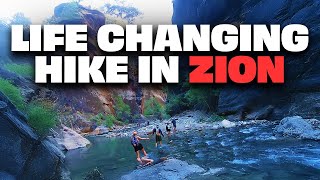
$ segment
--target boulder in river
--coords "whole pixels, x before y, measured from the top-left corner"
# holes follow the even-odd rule
[[[225,128],[229,128],[234,127],[237,125],[235,123],[225,119],[226,120],[221,121],[221,125]]]
[[[54,138],[57,144],[63,147],[67,150],[71,150],[79,148],[82,148],[87,146],[91,144],[90,141],[83,137],[79,134],[73,130],[65,126],[63,126],[62,134],[62,138]]]
[[[99,126],[92,132],[90,133],[93,135],[101,135],[106,134],[110,131],[109,130],[107,127],[103,126]]]
[[[291,117],[287,117],[281,120],[280,124],[274,129],[274,132],[286,136],[290,136],[299,138],[306,139],[320,140],[320,121],[315,119],[303,119],[302,117],[298,116],[295,116]]]
[[[168,160],[150,167],[145,167],[147,168],[143,169],[136,170],[126,175],[121,178],[123,180],[130,180],[137,179],[141,180],[158,179],[168,180],[173,179],[179,180],[180,179],[184,179],[190,175],[194,173],[202,173],[206,170],[197,165],[189,165],[187,162],[175,159],[170,159]]]

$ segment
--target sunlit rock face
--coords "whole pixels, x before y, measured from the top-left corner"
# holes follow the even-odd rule
[[[279,55],[285,55],[285,85],[250,85],[244,86],[228,85],[221,90],[218,106],[219,113],[229,116],[230,119],[241,119],[252,118],[259,112],[265,112],[265,114],[259,114],[259,116],[268,119],[281,119],[286,116],[293,115],[299,115],[306,118],[310,118],[319,116],[320,108],[320,63],[319,59],[320,49],[320,44],[318,43],[320,36],[320,20],[319,16],[320,12],[320,2],[317,0],[281,0],[277,1],[261,0],[222,1],[216,0],[204,0],[200,1],[196,0],[187,1],[179,0],[174,0],[174,14],[172,19],[174,24],[182,25],[186,23],[201,24],[209,24],[213,25],[225,23],[240,24],[281,24],[281,26],[298,23],[306,25],[309,29],[310,37],[309,49],[301,53],[295,53],[280,52]]]
[[[106,20],[104,14],[96,10],[92,10],[84,7],[76,3],[63,3],[56,7],[54,11],[54,15],[51,19],[54,23],[63,24],[86,24],[88,27],[88,54],[93,56],[94,55],[99,54],[99,49],[96,42],[96,36],[99,28],[103,25],[104,25]]]
[[[130,107],[132,115],[138,118],[143,111],[143,105],[144,101],[151,97],[157,97],[155,98],[163,104],[166,96],[162,91],[162,86],[141,87],[137,82],[137,59],[129,59],[129,84],[119,85],[105,84],[107,85],[59,85],[55,84],[45,85],[34,84],[34,78],[24,77],[9,71],[5,68],[5,64],[27,62],[33,64],[34,60],[33,54],[27,53],[9,53],[10,49],[10,26],[5,23],[0,22],[0,70],[0,77],[10,80],[13,84],[21,89],[23,95],[28,102],[33,99],[42,100],[49,100],[55,103],[59,112],[67,112],[68,116],[61,117],[62,123],[71,126],[70,122],[79,129],[87,131],[88,127],[97,127],[88,122],[92,116],[102,113],[109,114],[115,114],[115,98],[120,96]],[[82,6],[76,3],[66,3],[58,5],[54,10],[53,17],[48,17],[47,24],[88,24],[88,51],[80,55],[107,55],[101,51],[97,45],[96,39],[97,31],[102,25],[110,23],[118,23],[113,19],[108,19],[107,12],[90,9]],[[65,53],[62,49],[49,55],[72,55]],[[124,120],[135,122],[135,119]],[[89,128],[91,132],[94,129]],[[26,38],[28,33],[26,30]]]
[[[56,88],[60,104],[65,104],[68,106],[72,106],[78,111],[87,112],[96,114],[102,112],[114,114],[115,98],[119,96],[123,98],[124,102],[130,106],[132,115],[136,115],[143,112],[143,101],[151,97],[156,97],[162,104],[165,100],[165,95],[162,91],[161,86],[145,87],[140,86],[137,82],[137,59],[129,57],[129,84],[121,85],[114,85],[110,84],[106,85],[98,85],[83,87]],[[50,21],[60,24],[88,24],[88,55],[92,56],[95,55],[107,55],[100,50],[97,44],[96,39],[98,29],[104,24],[108,24],[111,20],[107,18],[108,16],[99,11],[86,8],[76,3],[67,3],[59,5],[55,8],[54,15]]]

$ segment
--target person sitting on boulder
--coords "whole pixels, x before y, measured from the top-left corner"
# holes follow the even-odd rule
[[[142,157],[141,160],[141,166],[145,167],[144,166],[152,165],[154,162],[154,160],[153,159],[149,159],[149,158],[145,156],[146,157]]]
[[[145,159],[146,159],[145,157],[147,157],[147,154],[143,146],[140,142],[140,140],[149,140],[149,138],[142,138],[139,136],[138,135],[137,131],[134,131],[132,136],[131,139],[131,143],[134,148],[135,151],[137,156],[137,161],[141,163],[141,164],[143,163],[140,157],[140,151],[141,149],[144,155],[144,160]]]
[[[141,168],[145,167],[149,165],[154,165],[165,161],[168,160],[168,157],[163,157],[155,159],[157,160],[149,159],[145,159],[144,157],[142,158],[141,159],[143,163],[144,164],[142,164],[137,167],[138,169]]]

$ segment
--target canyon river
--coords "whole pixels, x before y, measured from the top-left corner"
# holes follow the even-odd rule
[[[273,133],[274,124],[268,123],[223,129],[196,131],[182,132],[172,135],[168,141],[167,135],[163,139],[163,146],[160,148],[156,148],[154,142],[154,137],[147,141],[142,141],[150,157],[156,159],[162,157],[166,157],[179,160],[202,167],[205,171],[201,173],[194,173],[187,179],[295,179],[319,179],[320,175],[320,145],[317,141],[305,140],[276,136]],[[66,161],[71,174],[71,179],[83,179],[87,173],[96,168],[101,172],[106,179],[121,179],[121,177],[137,169],[137,165],[135,154],[130,143],[130,138],[119,138],[89,137],[88,139],[93,143],[90,147],[71,151],[66,154]]]

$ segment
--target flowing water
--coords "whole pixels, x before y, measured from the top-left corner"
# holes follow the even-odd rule
[[[206,173],[194,174],[188,179],[291,179],[320,179],[320,146],[319,142],[310,140],[300,140],[291,138],[275,137],[272,132],[275,125],[260,124],[226,129],[208,130],[200,132],[178,133],[169,137],[172,142],[168,144],[168,137],[163,138],[164,145],[160,148],[155,148],[153,137],[151,140],[142,142],[151,158],[157,158],[166,156],[182,160],[192,164],[197,164],[206,170]],[[136,169],[137,165],[135,158],[135,154],[130,143],[130,138],[120,138],[108,139],[104,137],[93,137],[88,139],[92,142],[92,146],[88,148],[71,151],[66,154],[66,161],[71,173],[72,179],[82,179],[86,173],[97,167],[107,179],[120,179],[122,175],[127,174]]]

